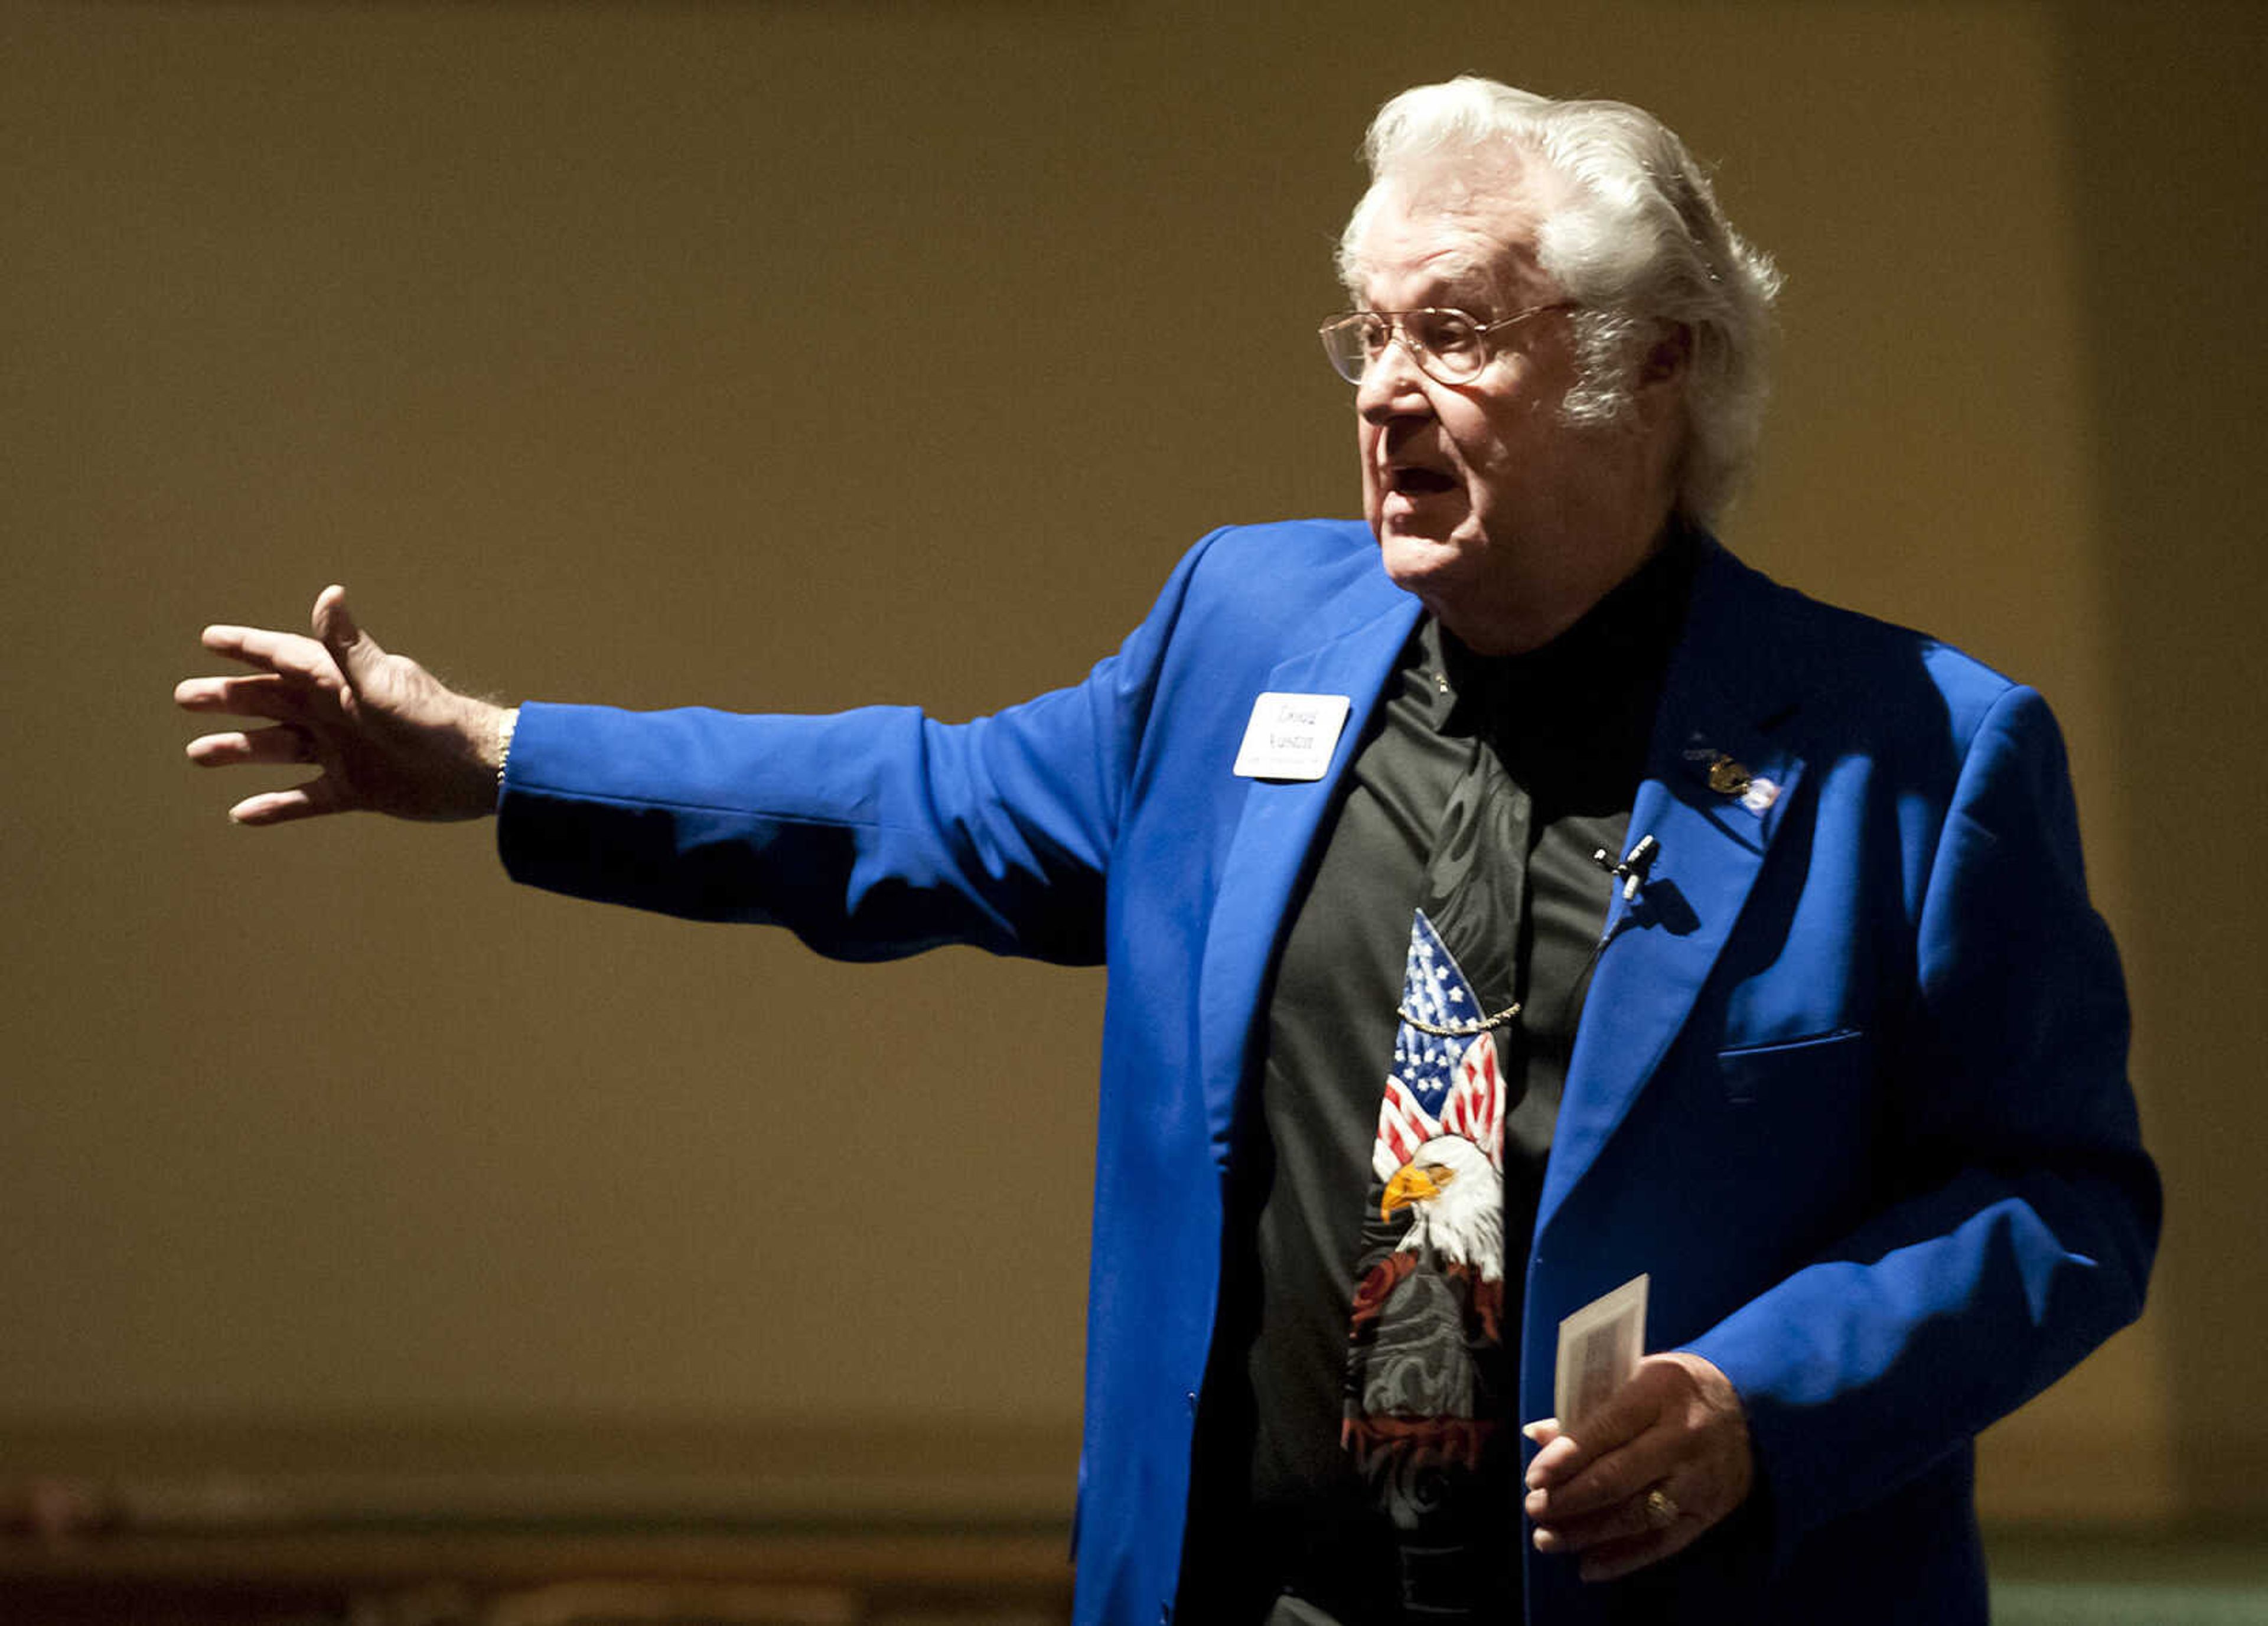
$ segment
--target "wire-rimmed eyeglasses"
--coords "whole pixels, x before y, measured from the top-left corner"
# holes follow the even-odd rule
[[[1401,312],[1354,311],[1337,315],[1322,324],[1318,332],[1333,370],[1350,383],[1359,386],[1368,367],[1382,355],[1388,344],[1399,341],[1426,375],[1447,386],[1462,385],[1477,377],[1493,354],[1491,335],[1546,312],[1572,308],[1572,300],[1535,305],[1490,323],[1460,309],[1431,307]]]

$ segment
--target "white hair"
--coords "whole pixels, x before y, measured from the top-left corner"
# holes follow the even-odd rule
[[[1561,408],[1572,422],[1606,423],[1629,408],[1635,371],[1664,323],[1683,327],[1690,336],[1684,390],[1689,427],[1676,500],[1680,513],[1705,523],[1720,511],[1741,482],[1757,442],[1766,394],[1770,308],[1781,280],[1768,258],[1741,238],[1719,209],[1709,180],[1675,134],[1643,109],[1611,100],[1557,100],[1472,76],[1406,91],[1382,106],[1364,143],[1373,180],[1341,236],[1339,273],[1359,301],[1365,271],[1359,245],[1385,195],[1428,169],[1451,168],[1472,188],[1513,155],[1538,159],[1566,184],[1569,195],[1542,221],[1535,246],[1538,265],[1578,307],[1573,322],[1581,375]]]

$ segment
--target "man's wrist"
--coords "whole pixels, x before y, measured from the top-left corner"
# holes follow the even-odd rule
[[[452,769],[450,784],[445,794],[451,810],[433,815],[446,818],[469,819],[490,816],[498,810],[504,789],[512,743],[518,719],[518,710],[469,696],[460,696],[460,714],[453,730],[456,738],[457,766]]]

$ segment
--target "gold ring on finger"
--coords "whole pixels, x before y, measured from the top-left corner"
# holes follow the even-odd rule
[[[1675,1523],[1682,1514],[1676,1502],[1666,1490],[1657,1486],[1646,1493],[1644,1503],[1647,1523],[1654,1530],[1665,1530]]]

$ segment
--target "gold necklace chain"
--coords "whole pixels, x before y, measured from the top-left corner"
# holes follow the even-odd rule
[[[1402,1021],[1426,1034],[1440,1037],[1472,1037],[1506,1025],[1519,1015],[1522,1008],[1521,1002],[1516,1002],[1501,1012],[1472,1022],[1437,1025],[1426,1021],[1412,1014],[1405,1008],[1397,1006],[1397,1014]]]

